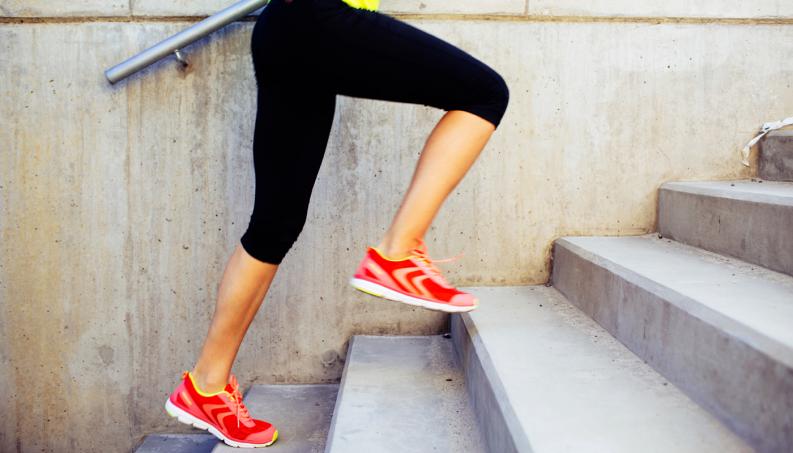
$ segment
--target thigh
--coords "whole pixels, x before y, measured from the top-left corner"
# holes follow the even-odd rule
[[[334,116],[336,94],[323,85],[315,83],[314,76],[309,65],[311,58],[306,52],[305,37],[300,37],[303,30],[290,26],[300,18],[284,8],[270,10],[270,14],[262,18],[253,29],[252,50],[258,94],[253,145],[253,157],[256,183],[254,209],[252,220],[262,229],[276,229],[287,234],[303,226],[313,186],[324,156]]]
[[[308,197],[324,156],[335,111],[335,94],[306,84],[302,80],[294,80],[275,83],[261,83],[258,89],[257,108],[253,145],[253,156],[257,187],[257,195],[291,198],[299,197],[301,202]]]
[[[316,61],[320,63],[317,70],[334,88],[336,93],[349,96],[428,105],[445,109],[462,109],[482,99],[486,100],[502,87],[504,81],[499,74],[487,65],[463,50],[431,34],[400,20],[380,12],[352,8],[341,0],[304,0],[313,5],[316,34]]]

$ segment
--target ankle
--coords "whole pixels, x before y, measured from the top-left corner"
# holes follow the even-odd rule
[[[226,385],[225,383],[219,380],[215,379],[214,380],[194,369],[190,371],[192,377],[195,385],[197,389],[204,393],[216,393],[224,389]]]
[[[415,239],[402,240],[400,241],[396,240],[384,239],[375,247],[387,257],[385,258],[394,259],[400,259],[408,257],[413,249],[419,245],[419,241]]]

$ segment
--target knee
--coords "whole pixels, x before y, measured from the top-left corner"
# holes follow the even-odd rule
[[[240,239],[240,243],[245,251],[251,256],[256,259],[263,262],[273,264],[280,264],[297,239],[303,228],[304,223],[292,223],[267,221],[259,220],[252,218],[246,230]]]
[[[491,106],[494,124],[497,128],[505,113],[509,103],[509,99],[510,95],[509,88],[505,80],[498,72],[491,70],[490,75],[486,84],[486,93],[488,93],[487,104]]]
[[[466,92],[462,97],[466,98],[463,104],[457,108],[473,113],[493,124],[497,129],[506,111],[510,96],[509,89],[505,80],[498,72],[487,66],[483,66],[484,71],[480,73],[478,77],[473,84],[469,84],[466,88]]]

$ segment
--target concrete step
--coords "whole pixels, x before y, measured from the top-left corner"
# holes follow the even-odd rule
[[[466,395],[462,372],[457,364],[451,339],[440,336],[358,336],[351,339],[326,449],[327,453],[450,452],[485,452],[479,432]]]
[[[135,453],[210,453],[218,442],[217,438],[211,434],[155,434],[146,436],[143,443],[135,450]]]
[[[778,271],[793,275],[793,183],[750,181],[686,182],[670,182],[661,186],[659,196],[658,231],[662,236],[718,253],[728,255]]]
[[[452,335],[465,372],[466,384],[490,451],[502,453],[521,452],[553,453],[598,452],[692,452],[742,452],[751,450],[743,441],[622,345],[553,288],[542,286],[518,286],[514,287],[471,287],[462,289],[477,295],[482,302],[480,308],[469,313],[452,315]]]
[[[269,448],[280,453],[320,453],[324,451],[331,419],[340,384],[298,384],[294,385],[279,384],[275,385],[254,385],[243,397],[251,415],[269,421],[277,427],[279,435],[275,443]],[[218,443],[212,453],[237,453],[241,450],[229,446],[224,443]]]
[[[759,177],[764,179],[778,181],[793,181],[793,130],[788,129],[786,130],[780,130],[769,133],[760,143],[760,154],[758,172]]]
[[[557,240],[554,245],[552,283],[559,291],[623,343],[759,450],[765,452],[793,452],[793,277],[653,235],[634,237],[570,237]]]
[[[339,386],[338,384],[310,384],[288,385],[253,385],[243,396],[245,403],[253,417],[266,420],[274,424],[279,430],[279,436],[275,443],[268,448],[283,453],[318,453],[323,452]],[[135,453],[201,453],[240,452],[237,448],[230,447],[210,434],[161,434],[147,436],[143,444],[137,449]],[[206,431],[194,429],[199,433]]]

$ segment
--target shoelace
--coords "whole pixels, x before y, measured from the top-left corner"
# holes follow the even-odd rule
[[[443,281],[446,282],[446,281],[441,272],[434,264],[435,263],[453,261],[463,256],[463,252],[454,257],[441,259],[433,259],[429,257],[426,245],[423,240],[419,238],[418,240],[420,245],[412,250],[412,254],[425,263],[429,269],[431,274],[439,278]]]
[[[741,152],[742,156],[742,164],[748,167],[750,164],[748,160],[752,147],[767,134],[772,131],[793,125],[793,117],[789,117],[782,120],[773,122],[768,122],[764,123],[758,135],[745,145]]]
[[[246,420],[251,420],[252,418],[249,413],[247,408],[244,404],[242,400],[242,396],[239,390],[239,386],[234,378],[232,383],[233,390],[231,394],[236,408],[237,428],[239,428],[240,424],[240,418],[244,418]]]

